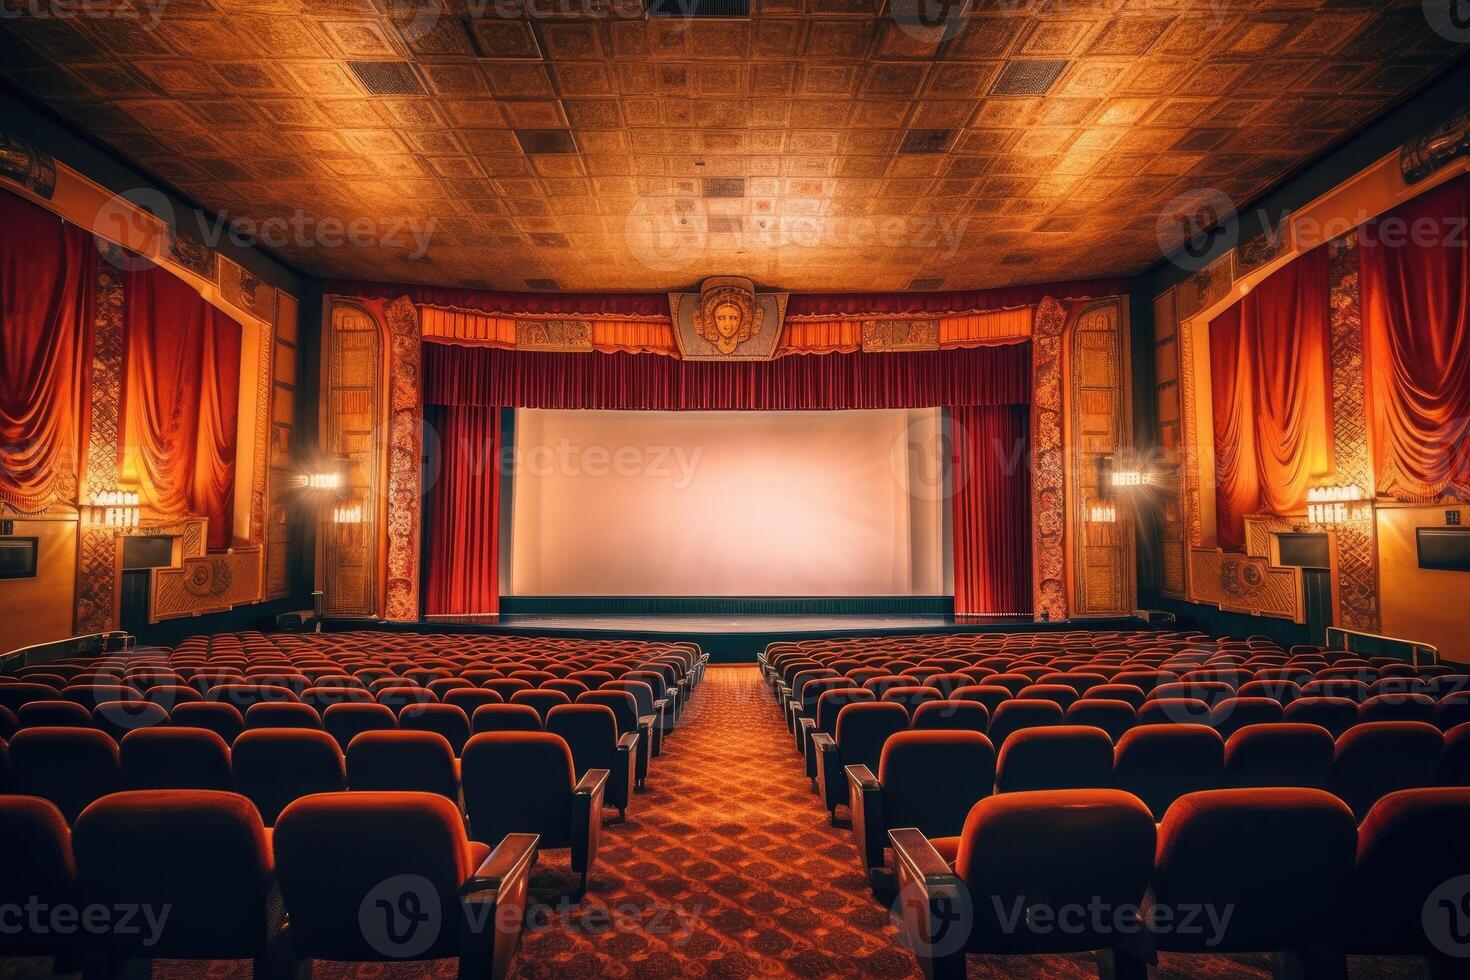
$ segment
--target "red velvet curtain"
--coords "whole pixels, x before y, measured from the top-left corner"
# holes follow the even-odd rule
[[[500,409],[477,405],[425,406],[425,425],[438,436],[439,473],[428,490],[425,511],[426,562],[424,571],[426,614],[431,615],[465,615],[498,613],[499,599],[500,431]]]
[[[953,562],[955,614],[1030,614],[1033,610],[1030,455],[1030,408],[1026,404],[963,406],[950,411],[954,455],[953,478]]]
[[[572,354],[461,347],[426,343],[422,354],[425,403],[556,409],[648,410],[796,410],[933,407],[1030,403],[1030,343],[959,350],[878,354],[857,353],[738,362],[693,362],[655,355],[611,354]]]
[[[203,299],[191,286],[164,270],[152,265],[125,273],[126,339],[120,465],[123,485],[137,486],[147,508],[163,516],[202,515],[209,520],[208,546],[224,548],[231,542],[241,337],[239,325]]]
[[[1318,248],[1279,270],[1210,324],[1212,394],[1216,456],[1216,516],[1218,544],[1224,549],[1240,549],[1244,543],[1244,517],[1255,513],[1288,514],[1303,509],[1310,484],[1333,471],[1330,347],[1330,314],[1327,248]]]
[[[1407,498],[1431,499],[1446,492],[1470,497],[1470,240],[1470,176],[1462,176],[1418,197],[1363,227],[1359,235],[1367,397],[1377,484],[1380,491]]]
[[[81,456],[85,414],[83,409],[90,364],[90,343],[97,250],[89,233],[14,195],[0,191],[0,335],[0,499],[25,510],[36,510],[73,492]]]

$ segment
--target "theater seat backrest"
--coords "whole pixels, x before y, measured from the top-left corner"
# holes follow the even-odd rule
[[[116,793],[91,805],[76,822],[73,838],[82,902],[114,908],[170,908],[155,937],[151,929],[111,930],[98,937],[113,950],[169,958],[252,959],[263,954],[271,937],[280,929],[283,912],[280,901],[271,901],[273,860],[260,818],[249,800],[232,792],[155,790]]]
[[[1359,819],[1365,818],[1374,803],[1389,793],[1404,789],[1433,786],[1436,782],[1443,743],[1443,734],[1431,725],[1421,722],[1371,722],[1354,726],[1338,738],[1328,788],[1347,804]]]
[[[1188,793],[1221,787],[1225,745],[1216,731],[1203,725],[1155,725],[1132,728],[1115,746],[1113,787],[1133,794],[1143,801],[1157,820],[1161,821],[1172,804],[1180,797]]]
[[[123,783],[130,790],[166,789],[231,791],[233,787],[230,749],[219,735],[206,729],[169,726],[131,732],[122,739],[120,749]]]
[[[291,937],[298,950],[306,956],[332,960],[373,961],[385,959],[384,943],[363,927],[365,910],[382,895],[384,883],[408,874],[414,878],[414,894],[421,903],[426,896],[436,899],[440,911],[459,908],[458,892],[474,871],[477,858],[484,853],[468,841],[457,807],[441,796],[408,791],[310,795],[292,803],[281,815],[273,836],[282,896],[291,912]],[[418,955],[442,958],[458,955],[460,932],[457,927],[435,929],[433,942]]]
[[[110,736],[91,728],[54,727],[21,730],[9,743],[15,792],[49,800],[56,805],[68,822],[74,822],[88,804],[121,788],[121,768],[118,747]]]
[[[442,735],[429,731],[386,730],[365,732],[353,739],[346,753],[347,786],[353,791],[416,792],[433,793],[451,800],[459,799],[453,747]]]
[[[1332,735],[1321,726],[1293,723],[1271,723],[1246,726],[1229,737],[1225,751],[1224,788],[1241,788],[1293,787],[1326,789],[1335,751]]]
[[[313,793],[339,791],[346,789],[345,767],[341,749],[334,739],[324,731],[308,729],[257,729],[244,731],[232,745],[232,766],[237,790],[255,803],[265,824],[271,826],[283,808],[294,799]]]
[[[5,870],[0,876],[0,907],[23,909],[31,902],[50,910],[74,905],[77,900],[75,863],[73,859],[70,830],[62,813],[53,803],[37,797],[0,795],[0,866]],[[0,956],[27,956],[51,954],[67,948],[72,938],[58,935],[54,930],[37,931],[8,928],[0,931]]]
[[[928,838],[958,835],[973,804],[992,793],[996,757],[989,739],[979,733],[958,731],[902,731],[889,736],[882,749],[877,775],[883,787],[884,821],[891,828],[918,827]]]
[[[843,765],[865,765],[876,774],[884,744],[894,733],[907,730],[909,726],[908,712],[900,704],[877,702],[847,704],[839,711],[836,724],[836,740]]]
[[[989,712],[983,704],[977,702],[954,700],[941,700],[919,704],[911,716],[911,726],[912,730],[945,731],[967,731],[986,734],[989,722]]]
[[[464,749],[462,760],[462,787],[474,839],[484,842],[499,841],[508,833],[533,833],[542,835],[541,847],[556,848],[571,846],[574,763],[569,745],[559,735],[543,732],[492,732],[474,735]]]
[[[1114,748],[1112,741],[1106,732],[1098,728],[1076,725],[1061,725],[1024,729],[1013,733],[1002,747],[996,767],[996,793],[1069,789],[1111,789]]]

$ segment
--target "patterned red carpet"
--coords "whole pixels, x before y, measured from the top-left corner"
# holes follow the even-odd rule
[[[515,973],[521,978],[832,977],[918,978],[919,974],[884,905],[874,899],[861,875],[849,830],[830,827],[818,798],[808,789],[778,709],[754,667],[712,667],[662,756],[653,762],[646,792],[635,798],[627,824],[607,827],[587,898],[577,905],[563,899],[572,881],[564,851],[543,856],[533,881],[533,897],[541,902],[532,915]],[[1085,978],[1098,976],[1092,955],[1037,957],[970,957],[970,977]],[[1154,977],[1263,977],[1271,975],[1267,957],[1165,957]],[[455,976],[453,960],[419,964],[313,964],[317,978],[419,978]],[[249,977],[248,963],[158,963],[155,975],[172,979]],[[1407,960],[1354,962],[1354,977],[1414,976]],[[46,977],[48,962],[32,960],[19,972],[0,963],[0,975]]]

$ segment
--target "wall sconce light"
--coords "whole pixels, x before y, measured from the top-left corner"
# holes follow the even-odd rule
[[[1090,523],[1099,524],[1117,524],[1118,514],[1116,503],[1110,502],[1096,502],[1090,505],[1088,519]]]
[[[305,474],[299,477],[299,485],[305,489],[334,491],[343,488],[343,475],[337,471],[323,471]]]
[[[1151,473],[1145,470],[1137,469],[1123,469],[1111,471],[1111,484],[1114,489],[1124,489],[1150,486],[1153,482]]]
[[[1315,487],[1308,490],[1307,522],[1317,525],[1331,525],[1368,520],[1371,516],[1372,509],[1361,488],[1354,484]]]
[[[108,491],[97,495],[81,507],[81,516],[83,521],[90,524],[125,530],[133,530],[139,528],[140,518],[140,498],[138,492]]]
[[[364,523],[364,510],[362,504],[358,503],[339,505],[333,508],[332,518],[333,524],[344,525],[360,525]]]

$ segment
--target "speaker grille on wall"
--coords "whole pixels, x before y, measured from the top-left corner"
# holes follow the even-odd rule
[[[647,10],[649,17],[684,18],[744,18],[750,15],[750,0],[647,0]]]
[[[349,61],[348,65],[366,90],[372,95],[419,95],[424,93],[424,89],[411,63],[404,61]]]
[[[1066,60],[1033,60],[1029,61],[1014,61],[1007,64],[992,88],[991,95],[1044,95],[1068,64]]]

